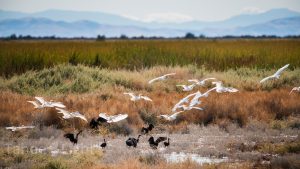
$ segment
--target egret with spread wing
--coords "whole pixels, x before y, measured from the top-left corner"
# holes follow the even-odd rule
[[[149,98],[149,97],[141,95],[142,94],[136,95],[133,93],[125,93],[127,92],[123,93],[123,94],[131,96],[130,100],[135,101],[141,100],[142,99],[146,101],[151,101],[153,100]]]
[[[66,110],[60,108],[56,108],[56,110],[60,110],[57,112],[63,114],[62,118],[66,119],[75,118],[79,118],[87,122],[87,121],[86,117],[79,112],[78,111],[74,112],[70,112]]]
[[[100,112],[99,117],[103,119],[101,120],[106,120],[107,123],[111,123],[118,122],[127,118],[128,116],[128,114],[122,114],[112,115],[110,116],[105,113],[101,113]]]
[[[223,83],[219,81],[217,82],[213,82],[211,83],[216,85],[217,86],[213,89],[217,90],[215,91],[219,93],[228,92],[238,92],[238,89],[237,89],[230,87],[225,87],[221,84]]]
[[[15,131],[23,129],[32,129],[36,127],[34,126],[27,126],[21,125],[23,126],[15,127],[17,126],[5,127],[7,130],[10,130],[14,132]]]
[[[49,107],[55,107],[64,108],[67,107],[60,102],[47,101],[43,99],[45,98],[42,97],[35,97],[37,101],[38,100],[42,105],[42,106]]]
[[[156,81],[160,81],[159,80],[161,81],[166,80],[168,76],[171,76],[177,74],[175,73],[168,73],[170,74],[166,74],[164,75],[153,79],[148,82],[150,84]]]
[[[300,86],[298,87],[294,87],[290,92],[290,94],[294,91],[300,92]]]
[[[175,85],[183,88],[183,91],[189,91],[193,90],[193,89],[196,85],[197,84],[193,84],[189,85]]]
[[[268,80],[273,79],[279,79],[279,78],[283,71],[287,69],[289,65],[290,64],[287,64],[281,68],[275,73],[272,75],[265,78],[260,81],[260,83],[262,83]]]
[[[180,108],[178,107],[185,103],[188,103],[190,98],[198,93],[197,91],[196,93],[194,93],[190,94],[182,99],[177,103],[175,105],[172,109],[172,112],[176,112],[177,108]]]
[[[163,118],[168,121],[174,121],[180,113],[184,112],[182,111],[178,111],[180,112],[177,112],[171,115],[161,115],[157,117],[159,117]]]

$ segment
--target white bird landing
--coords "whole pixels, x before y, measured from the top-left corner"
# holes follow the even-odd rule
[[[214,87],[213,89],[217,90],[215,91],[219,93],[228,92],[238,92],[238,89],[237,89],[230,87],[225,87],[221,84],[223,83],[219,81],[217,82],[213,82],[211,83],[216,85],[215,89]]]
[[[187,81],[192,82],[193,82],[197,85],[202,86],[204,86],[206,81],[211,80],[216,80],[216,78],[208,78],[201,80],[195,79],[191,79]]]
[[[79,112],[78,111],[74,112],[70,112],[66,110],[59,108],[57,108],[55,109],[59,111],[57,112],[63,114],[62,118],[66,119],[75,118],[79,118],[87,122],[87,120],[84,115],[83,115]]]
[[[108,121],[105,122],[110,123],[116,122],[126,119],[128,116],[128,114],[122,114],[112,115],[110,116],[105,113],[100,113],[99,116],[100,117]]]
[[[123,93],[123,94],[131,96],[131,99],[129,100],[136,101],[141,100],[142,99],[146,101],[151,101],[153,100],[149,98],[149,97],[141,95],[142,94],[136,95],[133,93]]]
[[[180,106],[185,103],[188,103],[190,98],[200,92],[198,90],[198,92],[190,94],[182,99],[177,103],[175,105],[172,109],[172,112],[176,112],[176,109],[180,107],[178,106]]]
[[[166,74],[164,75],[153,79],[148,82],[150,84],[156,81],[160,81],[159,80],[161,81],[166,80],[168,76],[171,76],[177,74],[175,73],[168,73],[170,74]]]
[[[261,80],[260,83],[262,83],[270,79],[279,79],[279,78],[283,71],[287,69],[289,65],[290,64],[286,64],[286,65],[279,69],[276,73]]]
[[[61,103],[62,102],[45,101],[43,97],[36,97],[34,98],[38,101],[26,101],[33,104],[34,106],[34,108],[39,108],[54,107],[65,108],[66,106]]]
[[[197,84],[193,84],[189,85],[175,85],[183,88],[183,91],[189,91],[193,90],[193,89],[196,85]]]
[[[294,91],[300,92],[300,86],[298,87],[294,87],[290,92],[290,94]]]
[[[159,115],[158,117],[164,118],[165,120],[172,121],[176,119],[179,114],[183,112],[184,111],[181,111],[177,112],[171,115]]]
[[[19,127],[14,126],[8,127],[4,127],[8,130],[10,130],[14,132],[15,131],[23,129],[32,129],[36,127],[34,126],[25,126],[23,125]]]

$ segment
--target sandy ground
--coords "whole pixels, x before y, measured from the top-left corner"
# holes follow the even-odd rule
[[[102,136],[99,134],[92,134],[90,130],[86,130],[79,137],[78,144],[74,146],[68,140],[63,137],[64,132],[50,127],[42,129],[34,129],[30,131],[12,132],[1,129],[0,147],[8,149],[17,146],[31,151],[35,153],[49,153],[55,156],[80,151],[87,151],[95,149],[101,149],[100,145],[105,137],[107,141],[107,146],[103,151],[104,156],[101,160],[105,163],[117,163],[130,157],[154,157],[166,160],[170,162],[179,162],[189,158],[190,159],[200,163],[211,162],[257,161],[263,159],[264,162],[268,162],[273,158],[280,156],[280,154],[270,154],[266,152],[257,151],[256,147],[260,144],[264,143],[281,144],[295,142],[299,142],[299,129],[290,129],[276,130],[267,128],[261,125],[250,125],[245,128],[239,128],[233,125],[225,131],[215,126],[203,127],[196,125],[190,125],[176,133],[170,133],[156,129],[149,134],[141,137],[137,148],[127,147],[125,142],[128,137],[137,137],[138,133],[130,136],[110,135]],[[170,138],[170,146],[165,148],[162,142],[157,149],[151,149],[148,142],[149,136],[157,137],[162,136]]]

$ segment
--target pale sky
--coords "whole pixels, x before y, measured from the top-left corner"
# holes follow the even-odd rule
[[[300,12],[300,0],[0,0],[0,9],[7,10],[25,12],[35,12],[50,9],[75,10],[76,11],[91,11],[111,13],[124,16],[143,21],[179,21],[177,22],[192,20],[210,21],[223,20],[242,13],[257,13],[276,8],[288,8],[288,9]]]

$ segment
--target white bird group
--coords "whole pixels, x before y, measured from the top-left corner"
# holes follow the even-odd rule
[[[220,81],[216,81],[211,83],[216,85],[215,87],[210,89],[204,93],[203,94],[199,91],[198,91],[194,93],[190,94],[182,99],[177,103],[175,105],[172,109],[172,112],[175,114],[169,115],[162,115],[158,116],[161,117],[169,121],[175,120],[178,115],[179,114],[185,111],[188,111],[193,109],[200,110],[204,110],[203,108],[199,107],[196,106],[202,103],[201,102],[199,99],[203,97],[208,97],[209,93],[214,90],[218,93],[229,92],[237,92],[238,90],[234,88],[230,87],[224,87]],[[192,82],[196,82],[193,84],[188,86],[184,85],[178,85],[176,86],[181,86],[183,87],[183,91],[191,91],[196,85],[203,86],[204,86],[206,81],[211,80],[216,80],[216,78],[207,78],[203,80],[192,79],[187,81]],[[181,111],[177,112],[176,113],[177,109],[181,109]]]
[[[230,87],[224,87],[221,81],[213,81],[212,84],[216,85],[202,94],[200,91],[190,94],[182,99],[177,103],[175,105],[172,109],[173,114],[169,115],[160,115],[158,116],[170,121],[175,120],[179,114],[185,111],[192,110],[192,109],[203,110],[203,108],[196,106],[202,103],[201,102],[200,98],[204,97],[208,97],[209,93],[215,90],[217,93],[230,92],[238,92],[238,89]],[[79,118],[87,122],[87,118],[78,111],[72,112],[62,109],[66,107],[62,102],[47,101],[41,97],[35,97],[36,101],[27,101],[33,104],[35,109],[50,108],[55,107],[59,114],[63,114],[62,118],[65,119],[75,118]],[[118,122],[127,118],[129,114],[124,114],[112,115],[110,116],[105,113],[100,113],[99,116],[98,121],[104,121],[108,123]],[[194,79],[187,80],[194,83],[190,85],[175,85],[182,87],[184,91],[192,91],[195,86],[204,86],[207,81],[212,80],[216,80],[216,78],[207,78],[202,80]],[[123,93],[124,95],[128,95],[131,97],[130,100],[135,102],[141,100],[149,101],[153,102],[150,98],[141,94],[137,95],[133,93]],[[276,73],[261,80],[260,83],[264,82],[271,79],[278,79],[284,70],[288,69],[289,63],[283,67],[279,69]],[[175,73],[169,73],[153,79],[147,83],[152,84],[153,82],[166,80],[170,76],[177,74]],[[26,128],[34,128],[34,126],[25,126],[17,127],[11,126],[13,127],[7,127],[5,128],[14,131]],[[294,91],[300,92],[300,87],[295,87],[291,90],[290,95]],[[180,111],[176,112],[178,108]]]

